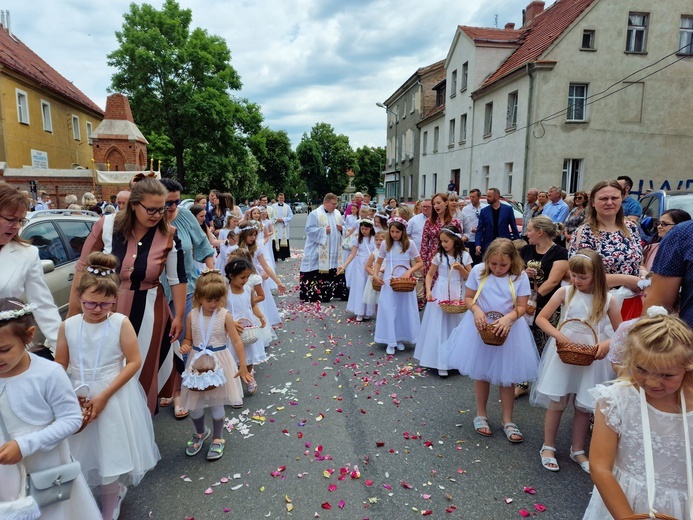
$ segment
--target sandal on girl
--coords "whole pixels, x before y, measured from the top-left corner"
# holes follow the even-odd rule
[[[488,422],[488,418],[484,416],[476,416],[473,421],[474,428],[477,434],[482,435],[480,436],[488,437],[492,436],[491,430]],[[487,433],[481,430],[488,430],[488,433]]]
[[[174,399],[171,397],[163,397],[159,399],[159,407],[167,407],[174,403],[173,402]]]
[[[202,448],[204,442],[211,434],[211,430],[207,427],[202,435],[194,433],[190,442],[189,440],[185,451],[187,456],[193,456],[199,453]]]
[[[578,451],[574,452],[571,446],[570,453],[570,459],[577,463],[586,473],[590,474],[590,467],[589,460],[581,462],[577,460],[577,457],[581,455],[585,455],[585,451],[583,450]]]
[[[510,422],[503,424],[504,432],[509,442],[514,443],[520,443],[524,441],[523,435],[515,423]],[[514,435],[517,438],[513,438]]]
[[[559,470],[559,466],[556,457],[547,457],[543,456],[543,451],[550,451],[556,453],[555,447],[543,445],[540,451],[541,461],[542,466],[547,470],[555,472]]]
[[[174,409],[174,415],[176,419],[180,420],[184,419],[189,416],[189,411],[184,409],[183,408],[179,406],[175,406]]]
[[[211,461],[220,459],[223,455],[224,451],[224,446],[225,442],[223,439],[217,443],[216,441],[211,444],[208,450],[207,457],[206,455],[207,460]]]

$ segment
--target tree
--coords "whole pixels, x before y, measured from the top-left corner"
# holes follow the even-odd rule
[[[240,77],[230,63],[231,53],[223,39],[200,28],[190,29],[192,14],[191,9],[181,9],[176,0],[166,0],[160,11],[148,4],[131,4],[129,12],[124,15],[122,30],[115,33],[120,47],[108,55],[108,64],[116,68],[110,90],[124,93],[129,98],[135,119],[146,138],[152,136],[158,147],[163,145],[174,160],[178,179],[190,185],[200,185],[199,176],[209,181],[204,188],[215,187],[227,189],[255,183],[248,158],[247,137],[261,129],[262,117],[258,106],[245,100],[232,98],[229,93],[242,87]]]
[[[284,191],[290,176],[296,165],[296,153],[292,150],[290,140],[287,133],[282,130],[277,132],[265,127],[249,139],[249,146],[258,162],[259,187],[271,198],[273,194]]]
[[[355,167],[355,155],[351,147],[347,136],[335,134],[332,126],[326,123],[317,123],[311,130],[310,135],[304,133],[301,142],[298,146],[296,151],[301,168],[303,176],[312,195],[320,197],[330,192],[340,195],[348,184],[347,170]]]
[[[357,189],[375,196],[376,189],[382,187],[382,171],[384,167],[386,159],[386,152],[384,148],[380,147],[369,147],[365,146],[355,150],[357,167],[355,171],[354,185]]]

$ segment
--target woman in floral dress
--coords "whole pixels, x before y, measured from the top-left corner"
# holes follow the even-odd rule
[[[420,256],[424,263],[422,274],[425,276],[431,264],[431,260],[438,250],[439,240],[439,235],[443,227],[449,225],[454,225],[459,229],[463,229],[458,219],[453,217],[449,207],[447,194],[442,193],[438,193],[433,196],[431,201],[433,210],[429,219],[425,222],[423,230],[420,252]]]

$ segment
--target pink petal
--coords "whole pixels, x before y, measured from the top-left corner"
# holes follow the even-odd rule
[[[332,492],[336,491],[337,487],[337,485],[335,484],[330,484],[328,488],[329,491]]]
[[[547,508],[545,508],[547,507],[543,504],[536,503],[538,504],[534,504],[535,510],[539,512],[545,512]]]
[[[536,490],[534,488],[530,487],[524,487],[523,490],[524,492],[532,495],[536,494]]]
[[[529,511],[523,509],[519,511],[520,516],[525,517],[529,517],[530,515]]]
[[[204,494],[209,495],[213,493],[213,491],[211,487],[207,488],[204,492]]]
[[[388,490],[392,490],[392,486],[388,484],[383,484],[383,487]]]
[[[324,502],[326,503],[322,503],[321,507],[328,510],[331,509],[331,506],[329,502]]]
[[[345,506],[346,505],[344,500],[340,500],[338,505],[339,505],[340,510],[341,508],[342,510]]]
[[[412,489],[413,487],[413,486],[405,481],[402,481],[401,483],[402,487],[403,487],[407,489]]]

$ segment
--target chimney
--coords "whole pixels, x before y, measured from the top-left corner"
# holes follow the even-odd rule
[[[507,30],[514,30],[515,26],[515,24],[513,23],[506,23],[504,28]]]
[[[535,0],[530,2],[526,9],[524,10],[523,15],[523,26],[528,24],[538,15],[544,11],[545,2],[539,0]]]
[[[12,34],[11,28],[10,17],[10,12],[8,9],[6,12],[6,25],[7,31],[10,36],[14,38]]]

